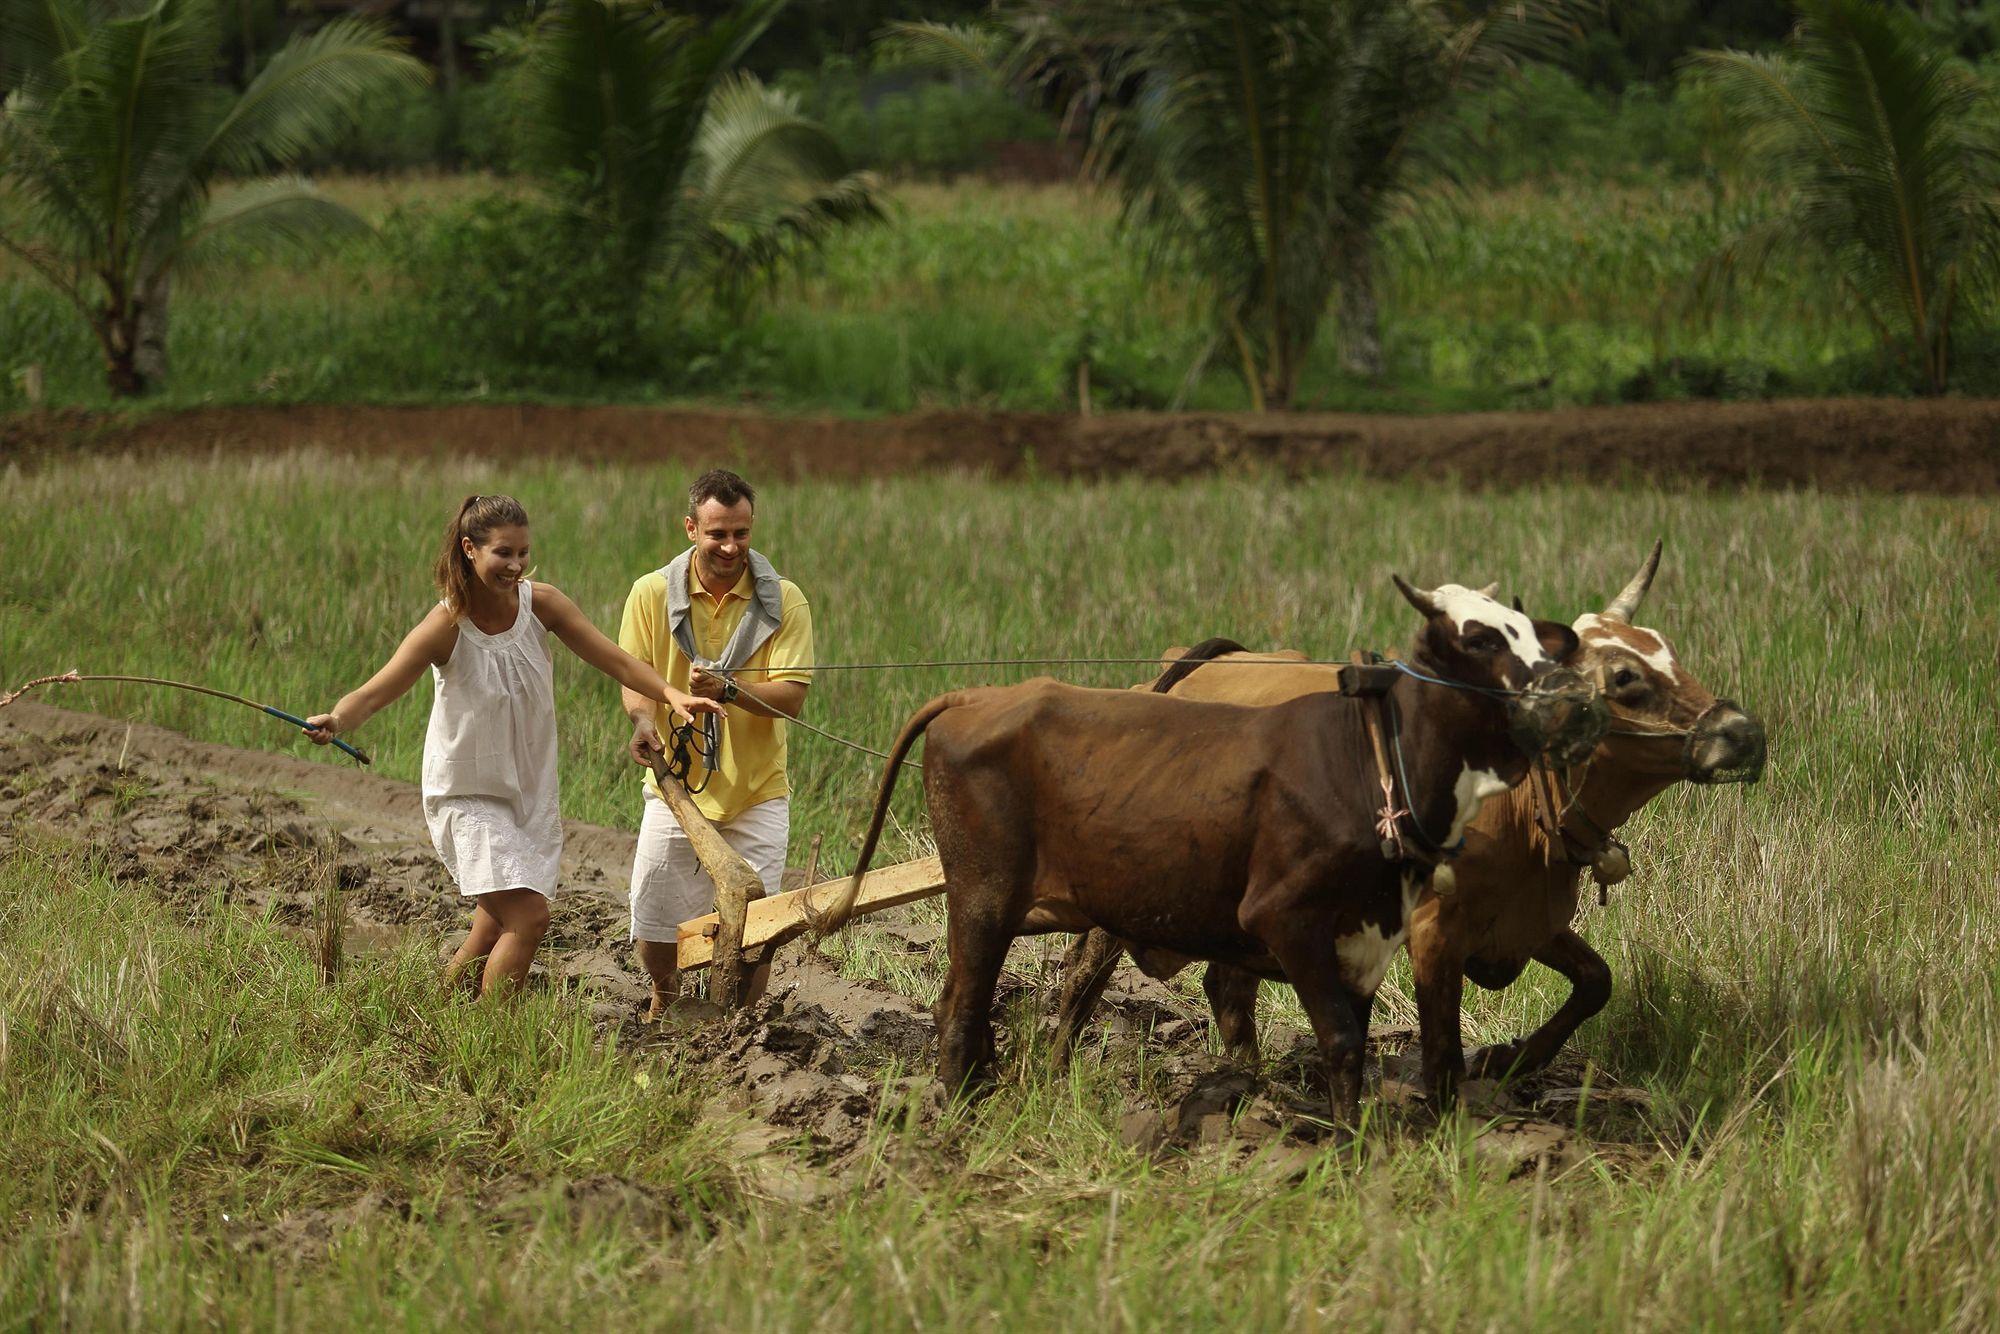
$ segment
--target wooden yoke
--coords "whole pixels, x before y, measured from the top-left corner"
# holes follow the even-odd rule
[[[727,1009],[741,1008],[748,975],[743,965],[743,938],[750,902],[764,897],[763,881],[749,863],[731,848],[685,790],[684,785],[667,770],[665,756],[655,752],[651,764],[661,795],[685,832],[700,864],[715,884],[718,928],[713,947],[714,978],[710,996]]]

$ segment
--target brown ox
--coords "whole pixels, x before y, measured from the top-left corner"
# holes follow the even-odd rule
[[[1609,836],[1647,801],[1677,782],[1756,781],[1766,758],[1763,724],[1730,701],[1717,699],[1681,666],[1663,635],[1630,623],[1658,568],[1659,544],[1639,573],[1605,610],[1575,622],[1582,646],[1569,664],[1600,688],[1613,713],[1613,726],[1588,762],[1567,772],[1571,802],[1556,841],[1543,834],[1529,784],[1517,787],[1485,805],[1469,824],[1465,852],[1454,862],[1455,892],[1425,896],[1413,911],[1408,938],[1420,1016],[1426,1081],[1445,1098],[1468,1071],[1461,1035],[1462,979],[1496,991],[1514,981],[1532,958],[1569,979],[1573,991],[1554,1016],[1526,1038],[1475,1052],[1469,1071],[1476,1078],[1531,1072],[1546,1067],[1577,1028],[1607,1003],[1612,979],[1605,961],[1571,928],[1583,867],[1606,851],[1614,866],[1624,853]],[[1298,653],[1217,655],[1229,641],[1209,641],[1170,668],[1154,686],[1185,698],[1264,705],[1337,688],[1332,667],[1228,665],[1232,660],[1299,661]],[[1066,963],[1055,1049],[1065,1060],[1115,966],[1123,945],[1104,931],[1092,931],[1072,949]],[[1257,975],[1217,963],[1203,981],[1222,1041],[1231,1053],[1254,1064],[1258,1056],[1254,1020]],[[1134,960],[1155,976],[1166,976],[1183,962],[1139,948]]]
[[[943,694],[916,711],[895,742],[849,891],[825,919],[835,927],[848,916],[874,853],[902,758],[928,729],[923,779],[947,888],[949,973],[937,1010],[941,1082],[956,1092],[991,1063],[991,995],[1010,942],[1020,934],[1103,927],[1121,938],[1291,981],[1319,1039],[1335,1119],[1351,1125],[1358,1111],[1362,1048],[1373,996],[1430,870],[1426,861],[1385,861],[1376,823],[1382,797],[1361,710],[1355,701],[1315,694],[1265,708],[1187,702],[1157,694],[1085,689],[1045,680]],[[1525,776],[1531,753],[1553,736],[1572,738],[1585,755],[1604,727],[1603,705],[1568,672],[1548,676],[1578,643],[1568,626],[1530,619],[1462,586],[1421,593],[1397,579],[1399,590],[1426,618],[1408,662],[1460,690],[1399,675],[1389,692],[1400,721],[1402,831],[1417,845],[1451,846],[1481,801]]]

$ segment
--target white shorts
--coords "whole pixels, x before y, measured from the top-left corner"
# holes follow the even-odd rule
[[[709,875],[703,870],[683,829],[669,807],[648,787],[646,791],[630,889],[631,938],[651,942],[675,942],[679,923],[715,911],[715,887]],[[762,880],[767,896],[780,892],[789,832],[789,797],[780,797],[750,807],[730,822],[716,826],[726,843],[748,862]]]

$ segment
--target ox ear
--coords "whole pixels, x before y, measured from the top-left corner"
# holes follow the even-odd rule
[[[1512,600],[1512,607],[1514,611],[1525,615],[1525,607],[1518,593]]]
[[[1398,574],[1392,573],[1392,578],[1397,588],[1409,603],[1427,618],[1436,617],[1441,613],[1432,594],[1414,587],[1408,583]]]
[[[1649,588],[1657,571],[1663,545],[1663,540],[1657,540],[1651,553],[1639,572],[1601,614],[1601,620],[1630,623]]]
[[[1539,642],[1552,659],[1559,663],[1567,660],[1580,647],[1580,639],[1572,628],[1559,622],[1544,620],[1534,620],[1533,625]]]

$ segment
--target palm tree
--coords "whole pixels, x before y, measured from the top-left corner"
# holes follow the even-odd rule
[[[425,78],[423,68],[375,25],[342,19],[275,52],[239,95],[214,81],[221,31],[214,0],[0,0],[0,87],[13,89],[0,110],[0,180],[14,200],[0,244],[62,293],[91,326],[101,346],[110,388],[119,397],[140,394],[165,377],[168,304],[175,272],[224,249],[313,244],[366,225],[295,177],[267,175],[340,133],[365,97],[398,81]],[[227,178],[239,182],[224,194],[216,190]]]
[[[1775,253],[1804,251],[1817,257],[1828,277],[1854,295],[1886,346],[1901,341],[1928,391],[1941,393],[1948,381],[1951,327],[1992,296],[2000,265],[2000,216],[1993,201],[2000,165],[1985,92],[1911,13],[1867,0],[1806,0],[1790,52],[1770,56],[1707,50],[1693,57],[1748,126],[1747,150],[1786,195],[1782,213],[1734,238],[1709,267],[1707,288],[1738,269],[1753,273]]]
[[[707,24],[624,0],[562,0],[521,30],[488,43],[514,84],[527,163],[575,220],[609,250],[620,283],[607,299],[635,305],[645,276],[663,272],[671,281],[702,277],[729,296],[844,224],[880,217],[874,176],[849,170],[839,147],[823,129],[799,115],[796,100],[733,70],[786,0],[750,0]]]
[[[1350,322],[1348,344],[1379,374],[1373,291],[1373,232],[1401,178],[1402,151],[1414,122],[1443,98],[1442,54],[1437,36],[1409,5],[1293,0],[1227,0],[1223,3],[1154,5],[1109,0],[1129,68],[1142,82],[1132,111],[1107,125],[1107,164],[1124,194],[1126,219],[1164,255],[1182,258],[1210,282],[1217,328],[1234,349],[1255,409],[1292,406],[1303,362],[1336,287]]]
[[[1340,293],[1343,365],[1374,377],[1383,373],[1375,298],[1375,233],[1398,194],[1408,186],[1415,131],[1444,108],[1451,96],[1569,38],[1584,0],[1521,0],[1495,5],[1461,0],[1079,0],[1057,12],[1047,2],[1007,10],[994,26],[898,24],[887,35],[896,54],[1038,90],[1058,81],[1094,110],[1094,158],[1124,196],[1124,218],[1157,259],[1184,263],[1206,283],[1214,301],[1212,349],[1229,345],[1256,410],[1292,405],[1302,364],[1335,289]]]

